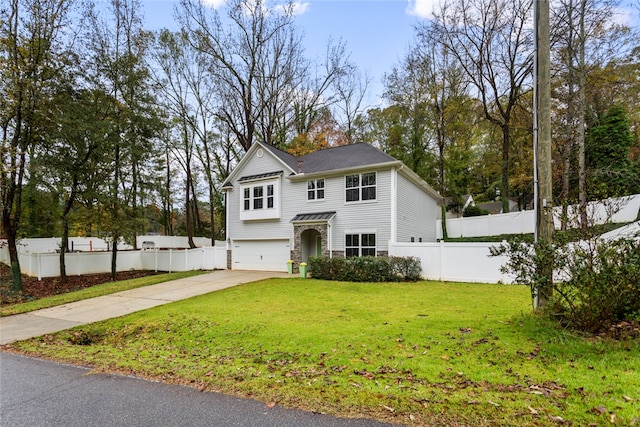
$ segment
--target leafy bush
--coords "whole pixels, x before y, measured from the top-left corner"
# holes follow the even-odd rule
[[[405,281],[418,281],[422,279],[422,271],[420,259],[416,257],[391,257],[390,260],[391,275]]]
[[[514,282],[530,285],[533,298],[538,290],[549,298],[548,303],[545,309],[568,325],[584,331],[597,332],[616,322],[635,320],[640,312],[640,241],[631,239],[605,240],[593,238],[577,242],[569,243],[562,241],[551,244],[540,242],[533,245],[520,240],[513,240],[505,244],[492,248],[492,255],[506,254],[509,258],[507,264],[501,268],[503,272],[514,274]],[[553,282],[549,284],[548,275],[541,273],[543,265],[550,265],[553,269]]]
[[[348,258],[332,257],[310,257],[309,262],[311,277],[318,279],[344,281],[365,282],[421,281],[421,267],[419,258],[413,257],[352,257]]]
[[[463,213],[463,217],[468,217],[481,216],[488,215],[491,213],[487,210],[474,205],[470,205],[464,209]]]

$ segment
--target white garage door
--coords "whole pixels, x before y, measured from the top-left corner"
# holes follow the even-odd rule
[[[290,246],[288,238],[281,240],[250,240],[234,241],[233,254],[233,269],[244,270],[287,271],[287,262],[290,257]]]

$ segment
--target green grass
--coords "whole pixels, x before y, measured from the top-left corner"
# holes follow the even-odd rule
[[[0,317],[28,312],[100,296],[174,280],[190,277],[204,273],[203,271],[188,271],[173,273],[161,274],[133,279],[107,283],[76,291],[57,295],[27,302],[0,307]]]
[[[640,424],[640,341],[619,342],[581,337],[557,328],[543,319],[530,315],[529,289],[521,286],[426,282],[394,284],[351,283],[296,279],[273,279],[232,288],[107,321],[11,345],[9,349],[95,367],[99,371],[114,371],[256,398],[269,403],[346,416],[360,416],[413,425],[557,425],[559,418],[575,425],[604,424],[629,425]]]

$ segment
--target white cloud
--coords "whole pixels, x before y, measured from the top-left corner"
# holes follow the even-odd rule
[[[440,0],[407,0],[408,4],[405,10],[407,14],[418,17],[424,19],[431,19],[433,16],[433,10],[434,6],[438,4]]]
[[[210,7],[214,9],[217,9],[222,6],[226,3],[226,0],[201,0],[203,4]]]
[[[285,10],[285,7],[291,7],[290,13],[295,16],[297,15],[301,15],[307,12],[310,6],[310,2],[299,2],[295,1],[297,2],[292,2],[291,4],[286,6],[284,5],[279,5],[275,7],[275,10],[281,12]]]

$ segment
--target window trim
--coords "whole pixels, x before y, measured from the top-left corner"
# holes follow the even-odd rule
[[[378,251],[377,240],[378,242],[377,232],[374,230],[349,230],[345,231],[344,240],[344,254],[345,258],[350,257],[377,256]],[[369,244],[365,245],[363,244],[364,240],[363,236],[367,236],[369,239],[372,235],[374,240],[374,245]],[[357,236],[357,245],[347,245],[349,238],[353,239],[353,236]],[[363,255],[363,250],[373,251],[373,254],[369,254]],[[349,252],[355,248],[357,249],[357,255],[350,254]]]
[[[376,171],[349,174],[344,176],[344,201],[349,204],[354,203],[369,203],[377,201],[377,188],[378,180]],[[374,197],[365,199],[363,195],[373,188]],[[370,177],[373,176],[374,180],[374,185],[369,184],[364,185],[365,179]],[[353,197],[348,194],[354,194],[354,190],[357,194],[357,200],[348,200]],[[352,181],[357,181],[355,186]],[[351,177],[357,177],[357,180],[355,180]],[[351,179],[351,184],[349,187],[349,181]]]
[[[240,199],[239,210],[239,214],[240,220],[280,219],[281,211],[280,177],[268,179],[241,182],[239,195]]]
[[[307,201],[310,202],[324,201],[326,192],[326,182],[324,178],[313,179],[307,180]],[[319,186],[320,181],[322,183],[322,187]],[[319,197],[320,192],[322,193],[322,197]],[[314,188],[309,188],[311,184]],[[313,195],[313,198],[310,198],[310,195]]]

